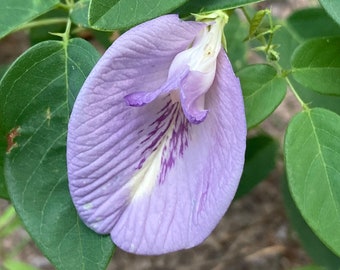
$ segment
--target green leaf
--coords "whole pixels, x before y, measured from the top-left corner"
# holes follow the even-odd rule
[[[333,35],[340,35],[340,29],[336,23],[330,19],[323,9],[319,8],[312,8],[308,9],[297,11],[290,16],[286,21],[278,22],[284,26],[275,33],[273,43],[281,45],[277,49],[280,54],[280,59],[279,61],[280,65],[287,69],[291,69],[291,64],[290,62],[291,56],[297,46],[305,41],[305,40],[318,37]],[[315,91],[311,91],[299,84],[290,76],[290,80],[300,96],[306,104],[307,103],[311,107],[324,107],[340,114],[340,97],[323,95]]]
[[[288,127],[285,137],[284,147],[286,168],[289,185],[292,196],[304,219],[321,241],[337,255],[340,256],[340,237],[333,237],[340,234],[340,173],[339,169],[340,151],[340,116],[328,110],[319,108],[315,108],[299,113],[293,118]]]
[[[205,12],[224,9],[232,9],[250,4],[260,2],[265,0],[227,0],[229,1],[221,0],[212,0],[208,1],[204,0],[191,0],[176,10],[175,9],[174,13],[178,13],[182,15],[183,16],[189,15],[192,13],[196,13]]]
[[[286,22],[288,26],[294,33],[296,37],[300,42],[317,37],[334,36],[340,35],[340,28],[327,14],[324,9],[320,8],[309,8],[296,11],[289,16]],[[327,25],[327,27],[324,26]]]
[[[90,28],[88,16],[89,10],[90,0],[83,0],[85,1],[80,1],[75,4],[71,12],[70,19],[71,17],[72,22],[78,25],[79,26],[87,28]]]
[[[42,1],[30,0],[2,0],[0,7],[0,38],[22,26],[26,23],[32,20],[42,14],[54,8],[59,2],[59,0],[46,0]]]
[[[56,41],[48,41],[40,43],[28,50],[13,64],[0,83],[0,130],[4,130],[7,135],[12,134],[12,140],[5,155],[5,176],[11,200],[23,222],[27,230],[43,253],[50,259],[57,269],[89,269],[93,270],[105,269],[113,250],[113,244],[109,237],[96,234],[81,222],[73,205],[68,188],[66,165],[66,137],[69,115],[76,95],[88,74],[99,58],[97,51],[86,41],[79,39],[73,39],[66,44]]]
[[[293,13],[286,20],[275,22],[283,26],[275,33],[273,40],[273,44],[281,44],[276,50],[280,53],[280,65],[286,68],[290,68],[290,62],[291,56],[296,47],[308,39],[327,36],[333,36],[340,35],[340,29],[336,23],[332,21],[324,10],[320,8],[310,8],[299,10]]]
[[[309,40],[300,45],[294,52],[292,56],[293,77],[301,84],[322,94],[327,94],[340,95],[340,37],[332,37],[328,38],[324,38]]]
[[[170,1],[154,0],[90,0],[89,21],[91,26],[96,29],[105,31],[129,28],[143,22],[164,14],[173,10],[187,1],[188,0],[174,0]]]
[[[277,72],[272,66],[264,64],[258,64],[256,65],[251,65],[244,68],[237,72],[237,76],[240,78],[245,105],[247,124],[248,128],[254,127],[270,115],[282,101],[286,93],[286,84],[284,79],[277,76]]]
[[[340,258],[328,249],[313,232],[304,220],[294,202],[289,190],[288,183],[286,178],[284,178],[281,185],[286,212],[290,222],[297,233],[299,237],[301,243],[303,247],[308,253],[315,263],[319,265],[325,266],[329,270],[339,270],[340,262]]]
[[[237,192],[234,198],[239,198],[246,194],[250,191],[259,183],[267,177],[269,173],[273,170],[275,166],[275,162],[278,150],[278,143],[272,138],[268,136],[264,135],[259,135],[259,136],[247,139],[247,143],[245,157],[245,164],[243,172]]]
[[[340,3],[339,1],[329,0],[319,0],[320,3],[331,17],[340,25]]]

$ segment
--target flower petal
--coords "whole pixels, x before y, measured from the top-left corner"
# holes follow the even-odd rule
[[[112,238],[117,245],[127,251],[144,254],[158,254],[192,247],[200,243],[210,234],[224,214],[234,196],[243,169],[246,133],[246,128],[242,96],[239,81],[233,74],[231,66],[224,52],[222,50],[218,58],[218,68],[214,84],[206,96],[206,104],[209,109],[209,113],[206,119],[198,125],[191,125],[184,116],[177,120],[177,127],[173,128],[168,143],[169,147],[163,148],[165,160],[161,162],[161,180],[148,195],[131,202],[113,228],[111,234]]]
[[[172,103],[170,95],[159,97],[151,103],[139,108],[127,106],[123,97],[147,87],[151,91],[159,88],[165,83],[171,62],[176,54],[188,47],[202,27],[199,23],[182,22],[175,16],[168,15],[143,24],[127,32],[115,42],[93,70],[77,98],[71,117],[69,126],[67,155],[70,191],[79,214],[87,225],[100,233],[110,233],[115,244],[127,251],[142,254],[159,254],[195,246],[204,240],[212,231],[227,209],[235,193],[243,169],[246,129],[244,111],[240,85],[224,52],[219,53],[215,80],[209,91],[205,96],[205,104],[209,111],[205,121],[197,125],[193,125],[185,118],[179,103]]]
[[[109,233],[128,204],[131,193],[130,180],[137,169],[141,168],[147,157],[151,155],[167,129],[175,108],[169,108],[170,96],[163,97],[149,105],[139,108],[127,106],[124,97],[143,88],[151,91],[158,88],[165,83],[171,63],[176,55],[187,48],[205,24],[194,22],[185,22],[180,20],[177,15],[166,15],[140,25],[126,32],[110,47],[92,71],[80,92],[74,105],[69,124],[67,147],[67,153],[69,184],[72,197],[79,214],[86,224],[100,233]]]

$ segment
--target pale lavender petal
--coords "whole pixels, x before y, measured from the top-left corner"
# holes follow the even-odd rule
[[[131,178],[137,169],[141,168],[146,160],[160,144],[161,139],[171,123],[172,116],[178,108],[168,105],[171,103],[168,95],[156,100],[151,104],[138,108],[127,106],[124,97],[141,89],[152,91],[159,88],[166,81],[170,65],[176,55],[187,48],[205,24],[194,22],[185,22],[180,20],[177,15],[166,15],[142,24],[126,32],[110,47],[92,71],[80,92],[74,105],[69,125],[67,148],[68,171],[70,192],[78,212],[85,223],[99,233],[110,233],[124,211],[130,205],[131,191]]]
[[[182,65],[181,70],[177,70],[179,71],[173,77],[171,74],[163,85],[157,89],[153,91],[145,91],[135,92],[125,96],[125,99],[127,103],[127,105],[132,106],[142,106],[155,100],[159,95],[163,95],[167,94],[172,91],[179,88],[182,81],[188,74],[189,72],[188,66],[184,65]]]
[[[239,81],[234,75],[231,64],[222,50],[218,58],[218,67],[215,81],[206,96],[206,105],[209,109],[209,113],[204,121],[198,125],[191,125],[183,114],[178,114],[175,127],[169,128],[170,135],[163,150],[163,158],[161,163],[162,171],[157,183],[148,196],[138,197],[130,203],[112,230],[111,235],[116,244],[127,251],[144,254],[157,254],[195,246],[203,241],[213,230],[228,208],[236,191],[243,168],[245,147],[246,129],[243,101]]]
[[[243,169],[245,145],[246,127],[240,85],[224,52],[219,53],[215,80],[205,96],[204,103],[209,112],[204,121],[197,125],[191,124],[185,116],[180,103],[173,103],[169,95],[160,95],[150,103],[138,108],[127,106],[124,97],[136,92],[145,91],[154,91],[161,88],[166,82],[170,65],[175,56],[189,46],[204,25],[194,22],[183,22],[173,15],[167,15],[153,20],[131,29],[118,39],[99,62],[87,80],[77,98],[70,120],[67,147],[67,155],[70,192],[79,214],[86,224],[99,233],[110,233],[114,243],[126,251],[141,254],[160,254],[194,246],[202,242],[212,231],[227,209],[235,193]],[[193,103],[195,108],[201,108],[200,104]]]

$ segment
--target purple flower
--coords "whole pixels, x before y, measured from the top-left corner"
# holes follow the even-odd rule
[[[202,242],[211,232],[225,213],[233,198],[243,169],[245,148],[246,126],[243,101],[239,81],[235,76],[226,54],[221,45],[222,35],[226,17],[220,13],[214,13],[200,22],[182,21],[175,15],[166,15],[144,23],[129,30],[115,41],[94,68],[82,88],[75,102],[69,125],[67,148],[68,176],[71,195],[78,212],[84,223],[98,233],[111,235],[113,242],[126,251],[141,254],[160,254],[192,247]]]

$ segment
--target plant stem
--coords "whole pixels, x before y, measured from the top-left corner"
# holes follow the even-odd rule
[[[49,19],[44,19],[33,21],[22,26],[15,30],[20,30],[29,29],[31,28],[43,26],[55,24],[66,24],[68,20],[67,18],[53,18]]]
[[[241,9],[243,13],[249,24],[251,23],[251,19],[249,15],[244,6],[242,7],[241,8]]]
[[[297,100],[298,100],[300,104],[304,111],[305,110],[309,110],[309,109],[308,105],[304,102],[303,101],[300,97],[299,95],[292,84],[289,78],[288,77],[287,75],[285,78],[285,79],[290,88],[292,92],[295,96]]]

